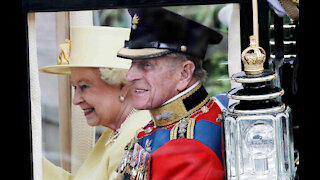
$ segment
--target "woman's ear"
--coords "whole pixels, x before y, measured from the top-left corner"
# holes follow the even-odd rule
[[[190,83],[193,79],[193,75],[195,68],[195,66],[193,62],[189,60],[187,61],[183,61],[181,64],[181,71],[180,78],[179,82],[177,86],[177,90],[180,92],[184,90],[188,87]]]
[[[126,84],[121,84],[120,87],[120,96],[121,96],[125,99],[127,97],[130,87],[131,86],[127,84],[125,85]]]

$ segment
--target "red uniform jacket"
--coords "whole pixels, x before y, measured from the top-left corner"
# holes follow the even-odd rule
[[[138,142],[134,147],[132,159],[135,163],[135,172],[131,175],[131,179],[150,179],[154,180],[175,179],[195,179],[200,180],[205,179],[220,180],[224,179],[223,157],[222,148],[221,123],[219,120],[218,115],[222,113],[220,108],[216,102],[210,97],[201,84],[199,84],[188,93],[164,106],[151,111],[152,114],[156,121],[151,121],[138,135]]]

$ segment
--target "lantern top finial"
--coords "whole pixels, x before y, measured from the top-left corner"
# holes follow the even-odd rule
[[[258,46],[256,41],[255,36],[250,36],[250,46],[243,51],[242,54],[242,60],[244,64],[244,70],[246,73],[247,74],[258,74],[262,73],[264,69],[263,66],[266,57],[266,53],[264,49]]]

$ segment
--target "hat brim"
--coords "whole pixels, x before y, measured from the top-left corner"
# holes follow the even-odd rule
[[[127,70],[126,68],[114,67],[101,66],[97,66],[81,65],[53,65],[51,66],[47,66],[40,68],[39,69],[40,72],[52,74],[63,75],[70,75],[71,73],[70,68],[75,67],[92,68],[105,68],[116,69],[120,69]]]
[[[138,49],[121,48],[118,52],[117,55],[118,57],[130,59],[135,60],[141,60],[153,58],[158,57],[171,53],[171,52],[173,52],[168,49],[147,48]]]

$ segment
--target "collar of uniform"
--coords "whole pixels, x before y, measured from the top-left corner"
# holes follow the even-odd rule
[[[153,109],[150,110],[151,113],[155,122],[156,126],[161,127],[169,125],[174,123],[191,114],[200,108],[208,101],[210,97],[209,95],[201,83],[198,83],[195,87],[188,92],[187,93],[183,92],[182,91],[183,95],[173,100],[157,108]]]

